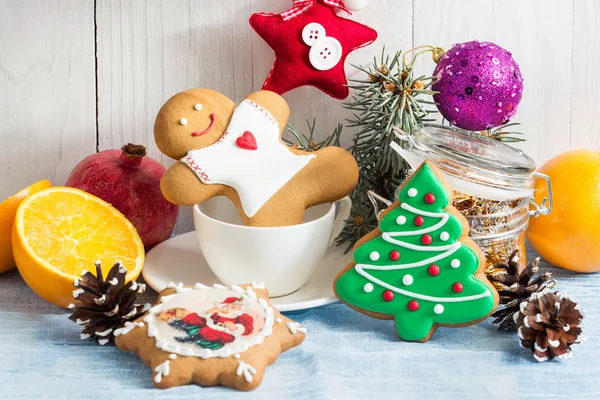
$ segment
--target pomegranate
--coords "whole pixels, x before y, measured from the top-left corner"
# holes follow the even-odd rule
[[[66,186],[77,188],[101,198],[111,204],[128,218],[136,228],[142,240],[147,251],[159,243],[169,238],[173,231],[178,213],[178,206],[169,202],[163,197],[160,187],[160,181],[165,172],[165,168],[161,164],[146,156],[146,149],[143,145],[126,144],[121,150],[113,149],[100,152],[89,156],[82,160],[73,170],[67,181]]]

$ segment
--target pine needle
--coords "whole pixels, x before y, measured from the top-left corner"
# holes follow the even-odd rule
[[[316,126],[316,119],[313,118],[312,123],[307,118],[306,122],[308,130],[308,135],[303,134],[290,124],[287,125],[287,131],[292,135],[294,140],[282,137],[283,142],[292,147],[305,151],[313,152],[328,146],[340,146],[340,137],[343,130],[343,125],[338,123],[333,133],[325,139],[317,143],[314,138]]]

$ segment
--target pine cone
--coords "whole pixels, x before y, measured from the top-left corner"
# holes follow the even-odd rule
[[[521,340],[521,346],[532,350],[537,361],[541,362],[555,358],[562,359],[572,358],[571,345],[582,342],[582,322],[583,316],[577,307],[577,303],[568,298],[566,294],[559,291],[553,293],[548,290],[538,293],[534,293],[529,301],[521,303],[520,312],[513,315],[518,328],[518,334]]]
[[[519,251],[517,250],[511,254],[508,264],[497,264],[486,270],[486,275],[498,292],[500,296],[500,304],[506,305],[499,309],[491,316],[495,318],[492,323],[499,324],[498,330],[517,330],[513,317],[520,309],[521,303],[529,299],[532,294],[541,292],[546,289],[552,289],[556,285],[556,281],[552,277],[551,273],[538,274],[539,268],[539,257],[534,260],[525,267],[523,271],[519,272]]]
[[[114,340],[114,330],[124,325],[126,321],[131,321],[139,317],[150,308],[150,304],[134,304],[137,299],[145,290],[146,286],[133,280],[125,284],[125,278],[127,271],[119,261],[109,271],[105,281],[103,277],[100,262],[96,261],[96,276],[86,270],[80,279],[74,280],[74,286],[79,288],[73,291],[74,298],[78,300],[77,303],[68,305],[73,311],[69,319],[84,327],[80,336],[82,340],[92,337],[96,338],[97,342],[102,345]]]

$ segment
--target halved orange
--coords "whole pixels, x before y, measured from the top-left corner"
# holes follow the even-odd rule
[[[0,273],[6,272],[16,267],[12,251],[12,245],[11,234],[15,216],[18,207],[24,199],[34,193],[38,192],[51,186],[50,180],[43,180],[35,183],[22,190],[0,203]]]
[[[102,272],[106,275],[115,262],[120,261],[127,270],[126,281],[137,279],[142,269],[145,257],[143,244],[135,228],[125,216],[108,203],[92,195],[78,189],[63,187],[53,187],[37,193],[24,200],[17,210],[12,235],[14,257],[20,273],[31,289],[41,297],[50,302],[61,307],[67,307],[73,300],[74,280],[80,277],[85,270],[94,271],[94,262],[99,261],[105,267]]]

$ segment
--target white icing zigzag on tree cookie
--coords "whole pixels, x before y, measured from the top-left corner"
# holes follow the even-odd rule
[[[412,236],[413,235],[429,233],[441,228],[449,220],[449,214],[442,212],[437,213],[424,211],[411,206],[403,202],[400,207],[414,214],[429,217],[442,218],[439,222],[428,228],[421,229],[416,231],[400,232],[384,232],[381,236],[386,242],[417,251],[429,252],[436,251],[444,251],[444,253],[414,263],[395,265],[384,265],[380,266],[368,264],[357,264],[354,269],[361,275],[370,281],[397,293],[410,297],[427,301],[438,302],[462,302],[475,300],[490,296],[491,292],[487,291],[480,294],[456,298],[452,297],[435,297],[412,292],[396,287],[376,278],[367,272],[367,270],[374,270],[387,271],[417,268],[432,263],[450,256],[456,252],[462,245],[459,241],[450,245],[444,246],[421,246],[394,239],[394,237]]]

